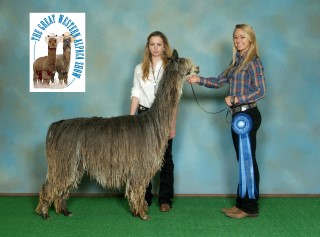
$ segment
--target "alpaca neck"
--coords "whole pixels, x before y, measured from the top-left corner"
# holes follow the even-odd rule
[[[52,56],[50,57],[54,56],[55,58],[56,52],[56,48],[52,48],[48,47],[48,56]]]
[[[150,115],[155,123],[163,125],[161,126],[156,126],[160,130],[156,132],[160,134],[163,133],[168,133],[166,134],[161,134],[168,137],[174,117],[175,112],[177,109],[178,103],[180,98],[180,94],[182,85],[180,81],[179,75],[177,73],[176,78],[166,78],[162,79],[161,83],[159,86],[157,94],[152,106],[149,111]]]
[[[48,55],[47,60],[49,63],[49,64],[53,65],[55,64],[56,56],[56,48],[52,48],[48,47]]]
[[[65,61],[69,63],[70,61],[70,51],[71,51],[70,47],[64,47],[63,50],[63,56],[65,60]]]

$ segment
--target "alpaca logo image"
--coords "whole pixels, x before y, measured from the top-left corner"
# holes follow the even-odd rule
[[[85,92],[85,60],[86,56],[85,51],[85,13],[30,13],[30,92]]]

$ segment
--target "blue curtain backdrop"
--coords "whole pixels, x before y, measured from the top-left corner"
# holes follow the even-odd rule
[[[257,157],[260,168],[262,194],[320,194],[319,154],[320,140],[319,104],[320,72],[319,62],[320,48],[320,4],[318,0],[272,0],[268,1],[240,0],[181,0],[87,1],[35,1],[1,0],[0,5],[0,45],[1,49],[0,66],[0,193],[36,193],[45,179],[47,168],[45,157],[45,138],[48,126],[53,122],[64,118],[100,116],[107,117],[128,114],[134,66],[141,62],[146,38],[151,31],[162,30],[168,37],[172,47],[177,49],[181,57],[190,57],[199,67],[203,76],[216,76],[222,72],[231,60],[232,48],[232,34],[235,24],[246,23],[252,25],[256,32],[261,56],[265,69],[267,91],[266,98],[258,103],[263,117],[258,137]],[[175,194],[230,194],[236,192],[237,178],[237,165],[231,138],[230,124],[226,123],[225,114],[213,115],[202,112],[196,104],[189,85],[185,84],[179,110],[177,126],[177,135],[174,141],[175,183]],[[82,12],[86,14],[86,93],[29,93],[29,14],[33,12]],[[209,111],[215,111],[225,107],[223,100],[227,93],[227,88],[216,90],[195,86],[201,105]],[[94,182],[86,180],[78,191],[89,193],[113,192],[101,188]]]

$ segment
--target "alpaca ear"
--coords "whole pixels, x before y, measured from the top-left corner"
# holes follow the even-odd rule
[[[48,34],[47,36],[46,34],[45,39],[46,44],[48,44],[48,40],[50,36]]]
[[[179,58],[178,52],[174,49],[172,55],[172,59],[175,61],[177,61]]]

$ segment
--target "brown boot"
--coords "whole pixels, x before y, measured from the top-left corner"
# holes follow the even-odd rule
[[[241,210],[235,206],[234,206],[230,208],[225,208],[221,209],[221,211],[222,213],[235,212],[239,210]]]
[[[258,217],[259,214],[257,213],[255,214],[247,213],[239,209],[238,210],[233,212],[229,212],[225,213],[226,215],[227,216],[233,218],[242,219],[240,218],[252,217],[250,218]]]
[[[162,212],[166,212],[170,211],[171,208],[169,204],[164,204],[166,203],[162,204],[161,203],[160,210]]]

